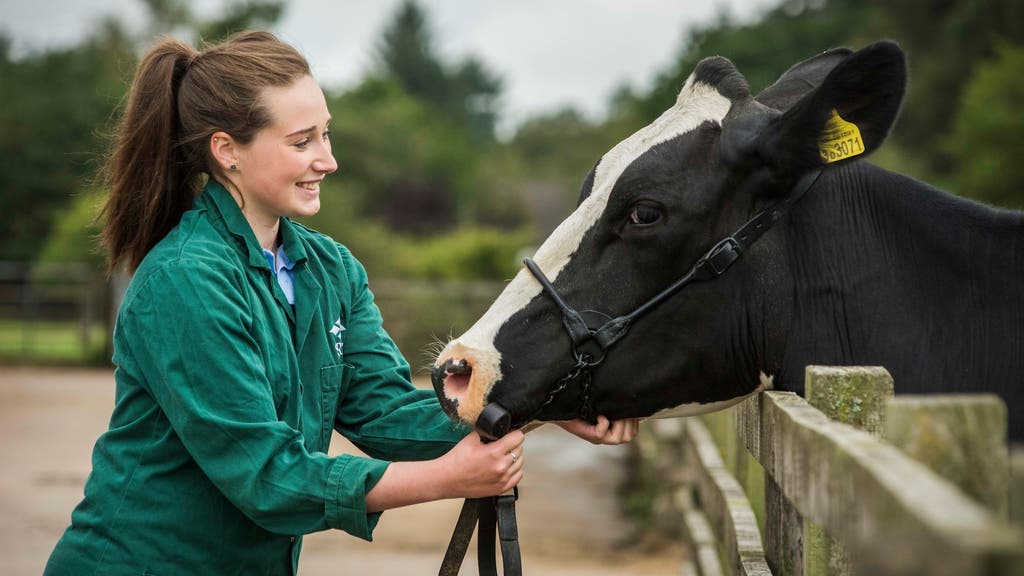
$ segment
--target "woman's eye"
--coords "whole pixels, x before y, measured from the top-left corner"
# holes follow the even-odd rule
[[[323,132],[322,137],[324,141],[330,140],[330,136],[331,132],[329,130]]]
[[[639,225],[650,225],[659,221],[662,215],[660,209],[654,206],[648,205],[638,205],[633,207],[629,215],[629,219],[632,224]]]
[[[295,143],[295,146],[299,148],[304,148],[308,146],[311,140],[307,138],[299,142]]]

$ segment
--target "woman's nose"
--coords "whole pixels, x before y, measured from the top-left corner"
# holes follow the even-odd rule
[[[338,167],[338,165],[333,155],[328,150],[323,156],[323,157],[315,161],[313,165],[314,170],[324,173],[332,173],[336,171]]]

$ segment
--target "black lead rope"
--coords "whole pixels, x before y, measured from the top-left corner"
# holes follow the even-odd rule
[[[518,487],[511,491],[497,496],[466,499],[455,527],[439,572],[439,576],[457,576],[465,556],[475,528],[479,526],[477,547],[478,572],[480,576],[498,576],[495,554],[495,535],[500,541],[504,576],[522,576],[522,564],[518,541],[518,532],[515,513],[515,503],[518,498]],[[476,428],[486,443],[497,440],[509,432],[512,426],[509,413],[496,403],[490,403],[485,407],[477,421]]]
[[[478,540],[478,573],[482,576],[496,576],[497,572],[495,553],[495,533],[500,539],[500,546],[503,562],[503,575],[508,576],[521,576],[522,570],[521,557],[518,542],[518,532],[515,513],[515,502],[518,498],[518,491],[516,487],[512,492],[493,497],[466,499],[462,509],[439,572],[439,576],[458,576],[475,528],[479,525]]]

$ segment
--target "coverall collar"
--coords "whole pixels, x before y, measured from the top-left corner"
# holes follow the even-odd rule
[[[241,241],[239,246],[247,255],[248,264],[253,267],[270,269],[266,259],[251,227],[232,195],[216,180],[210,179],[204,189],[200,202],[205,198],[220,215],[228,230]],[[284,250],[289,260],[296,265],[307,259],[305,247],[299,240],[293,224],[289,218],[281,217],[279,232]]]

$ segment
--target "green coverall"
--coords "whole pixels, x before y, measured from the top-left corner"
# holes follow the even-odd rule
[[[430,459],[443,454],[468,432],[445,418],[432,391],[413,388],[409,366],[383,328],[364,270],[347,249],[323,235],[282,218],[280,236],[293,268],[295,305],[289,305],[239,207],[223,187],[212,180],[177,226],[148,253],[132,279],[119,312],[114,333],[116,400],[108,431],[97,440],[83,501],[73,511],[70,525],[52,554],[44,574],[212,574],[279,575],[295,573],[303,534],[335,528],[369,540],[380,515],[366,512],[365,496],[382,476],[389,461]],[[326,455],[332,427],[373,458]]]

